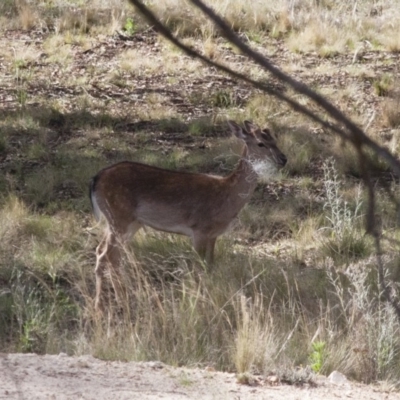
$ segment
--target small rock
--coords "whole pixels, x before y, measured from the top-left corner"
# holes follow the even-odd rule
[[[348,383],[348,380],[345,375],[337,371],[333,371],[329,376],[328,378],[329,382],[330,382],[337,385],[343,385]]]
[[[149,367],[153,369],[163,369],[165,366],[166,365],[159,361],[149,361],[144,363]]]
[[[74,366],[75,366],[79,368],[90,368],[90,367],[89,363],[85,360],[78,359]]]
[[[279,377],[276,375],[271,375],[265,378],[266,382],[272,385],[276,385],[279,384]]]

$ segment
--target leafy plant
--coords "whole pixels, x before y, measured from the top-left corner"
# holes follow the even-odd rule
[[[127,35],[132,36],[136,33],[137,27],[135,23],[132,18],[128,17],[124,25],[123,30]]]
[[[312,351],[309,357],[310,365],[312,371],[316,373],[320,373],[326,358],[326,342],[324,341],[317,341],[312,343]]]

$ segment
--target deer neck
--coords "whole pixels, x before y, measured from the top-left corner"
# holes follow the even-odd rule
[[[249,200],[255,189],[257,184],[257,174],[252,166],[247,145],[245,145],[242,152],[240,160],[236,168],[227,178],[230,184],[231,190],[235,192],[236,196],[233,196],[233,198],[239,207],[243,207]]]

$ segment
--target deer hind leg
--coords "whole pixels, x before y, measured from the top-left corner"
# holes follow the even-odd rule
[[[121,303],[126,297],[126,292],[121,274],[121,248],[123,247],[124,243],[130,236],[135,234],[137,230],[142,226],[136,221],[129,225],[124,229],[117,233],[110,229],[109,229],[97,248],[96,251],[97,259],[95,271],[96,279],[96,286],[95,309],[101,312],[102,308],[102,289],[104,276],[105,276],[108,269],[110,278],[115,294],[117,302]]]
[[[107,267],[107,259],[106,255],[108,244],[107,246],[107,242],[108,234],[106,234],[103,238],[100,243],[96,249],[96,266],[95,268],[96,284],[95,309],[98,311],[101,311],[103,307],[102,300],[101,298],[102,294],[103,280],[106,273]]]
[[[106,253],[110,274],[110,278],[112,286],[114,290],[117,303],[121,303],[126,297],[126,294],[121,273],[121,249],[124,243],[122,239],[113,232],[109,237],[108,244],[108,248]]]

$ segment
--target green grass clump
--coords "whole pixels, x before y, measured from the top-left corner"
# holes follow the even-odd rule
[[[393,81],[392,77],[386,74],[384,74],[378,79],[373,82],[373,86],[375,90],[375,93],[379,96],[387,96],[392,88],[393,82]]]

